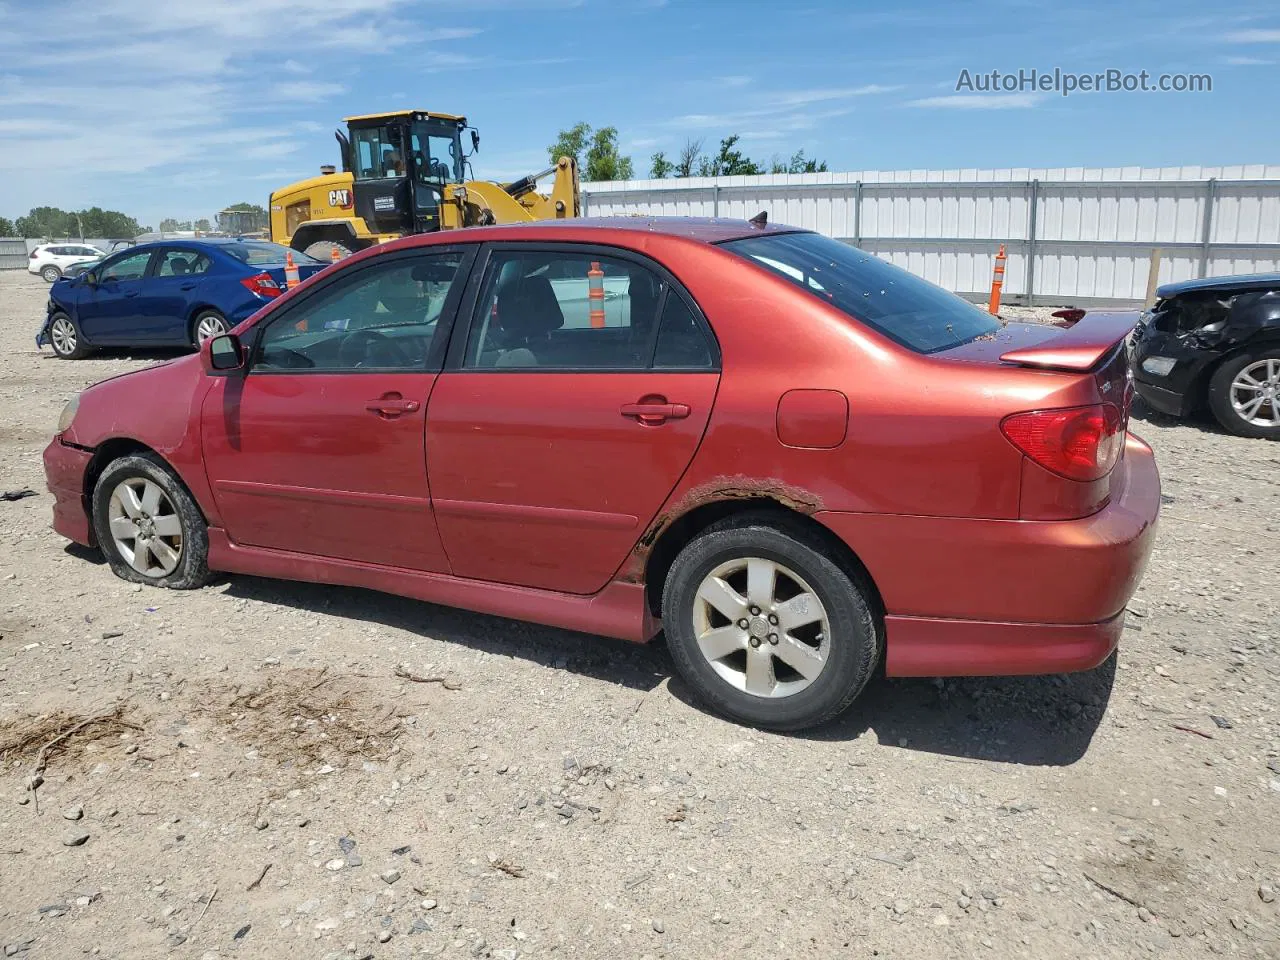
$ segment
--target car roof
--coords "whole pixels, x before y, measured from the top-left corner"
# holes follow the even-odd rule
[[[748,221],[722,218],[618,216],[536,221],[528,223],[467,228],[403,238],[393,243],[398,247],[430,243],[453,242],[554,240],[591,243],[606,242],[609,236],[634,240],[655,234],[680,238],[710,244],[768,234],[806,232],[793,227],[769,224],[758,226]]]
[[[1157,290],[1157,296],[1163,299],[1178,296],[1185,293],[1203,290],[1241,290],[1280,289],[1280,273],[1262,273],[1256,274],[1212,277],[1189,280],[1162,285]]]
[[[181,247],[204,247],[223,248],[240,243],[272,243],[272,241],[257,239],[225,238],[175,238],[142,242],[116,252],[117,253],[134,253],[150,251],[158,248]]]

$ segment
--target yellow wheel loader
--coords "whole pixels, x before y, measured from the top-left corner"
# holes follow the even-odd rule
[[[273,192],[270,198],[270,239],[324,260],[406,235],[467,226],[575,217],[581,213],[577,166],[571,157],[561,157],[553,167],[508,184],[468,179],[469,163],[463,149],[463,132],[470,133],[471,154],[479,148],[479,133],[461,116],[421,111],[402,111],[345,118],[348,134],[336,133],[342,156],[342,171],[324,165],[319,176],[299,181]],[[537,193],[537,181],[555,175],[550,195]]]

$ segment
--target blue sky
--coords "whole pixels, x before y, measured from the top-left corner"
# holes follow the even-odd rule
[[[557,131],[578,121],[615,126],[642,176],[655,149],[675,153],[689,136],[714,143],[738,132],[748,153],[761,160],[803,149],[836,170],[1032,166],[1161,166],[1275,162],[1280,155],[1280,128],[1274,123],[1280,84],[1280,9],[1272,2],[1087,2],[1024,0],[913,3],[648,0],[65,0],[52,7],[29,0],[0,0],[0,178],[0,215],[14,217],[34,205],[120,208],[154,224],[163,216],[201,217],[239,200],[264,202],[269,191],[336,159],[332,131],[346,114],[412,107],[465,114],[482,132],[475,170],[480,178],[509,179],[541,167]],[[955,93],[958,74],[1054,67],[1083,74],[1108,69],[1212,74],[1212,93]]]

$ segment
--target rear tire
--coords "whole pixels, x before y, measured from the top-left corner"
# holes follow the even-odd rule
[[[1210,409],[1224,429],[1239,436],[1260,439],[1280,440],[1280,345],[1258,346],[1226,360],[1214,371],[1209,383],[1207,394]],[[1271,425],[1260,421],[1272,420]]]
[[[824,543],[801,527],[759,514],[733,518],[714,525],[687,545],[672,564],[663,592],[662,612],[668,646],[680,674],[708,706],[733,720],[765,729],[788,731],[812,727],[833,719],[849,707],[871,677],[880,654],[881,632],[871,605],[871,590],[829,557]]]
[[[172,589],[197,589],[209,580],[207,525],[195,501],[172,469],[155,454],[144,453],[122,457],[109,464],[97,481],[92,498],[92,520],[97,540],[113,572],[123,580]]]
[[[227,333],[230,329],[225,319],[221,313],[215,310],[205,310],[198,313],[192,320],[191,333],[191,341],[193,346],[199,348],[205,340]]]
[[[50,264],[42,268],[40,272],[41,277],[48,283],[52,284],[62,277],[62,271],[58,266]]]
[[[49,337],[50,345],[55,355],[62,359],[81,359],[92,351],[85,343],[77,326],[66,313],[58,312],[53,315],[49,324]]]
[[[328,262],[332,260],[334,251],[338,253],[339,259],[343,259],[351,255],[353,251],[343,244],[333,241],[316,241],[307,247],[303,252],[308,256],[321,261]]]

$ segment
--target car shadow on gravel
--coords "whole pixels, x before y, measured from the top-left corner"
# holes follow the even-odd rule
[[[363,589],[264,579],[237,575],[226,577],[228,597],[275,604],[360,622],[377,624],[499,656],[518,658],[554,670],[563,670],[645,693],[655,688],[671,674],[672,665],[662,644],[643,645],[471,612]],[[394,663],[386,664],[389,677]]]
[[[848,712],[828,725],[791,735],[797,740],[849,741],[871,732],[882,745],[964,759],[1031,765],[1069,765],[1083,757],[1105,712],[1115,678],[1115,657],[1092,672],[1044,677],[929,679],[887,679],[881,670]],[[643,692],[651,691],[667,678],[669,693],[698,711],[708,712],[677,675],[661,636],[646,646],[460,610],[361,589],[233,576],[227,578],[227,597],[270,603],[366,623],[373,623],[495,655],[510,657]]]
[[[827,725],[788,735],[796,739],[832,742],[850,741],[870,732],[882,746],[936,754],[957,759],[1040,766],[1066,766],[1083,758],[1103,717],[1115,681],[1115,656],[1094,671],[1073,674],[1027,677],[935,679],[888,679],[881,668],[849,711]],[[699,706],[686,684],[674,677],[668,688],[684,702]]]

